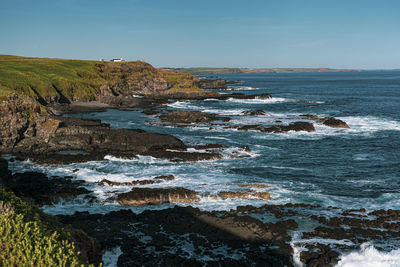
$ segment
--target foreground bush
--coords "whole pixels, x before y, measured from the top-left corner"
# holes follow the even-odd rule
[[[47,220],[44,214],[38,208],[23,201],[3,188],[0,188],[0,266],[35,266],[39,267],[56,266],[86,266],[81,259],[72,242],[68,241],[68,235],[64,232],[54,226],[53,222]]]

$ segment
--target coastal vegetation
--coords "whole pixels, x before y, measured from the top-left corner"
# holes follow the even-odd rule
[[[71,240],[70,235],[61,228],[59,223],[55,221],[52,217],[43,213],[40,209],[33,205],[22,200],[4,188],[0,186],[0,266],[88,266],[82,259],[79,253]]]

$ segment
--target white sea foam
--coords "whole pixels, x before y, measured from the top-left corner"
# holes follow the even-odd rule
[[[116,267],[117,265],[118,259],[119,257],[122,253],[121,248],[118,246],[110,250],[105,251],[103,254],[102,258],[104,265],[104,267]]]
[[[378,251],[372,244],[368,243],[363,243],[359,251],[353,252],[346,255],[341,255],[339,263],[338,261],[337,267],[357,267],[361,266],[366,267],[396,267],[400,266],[400,249],[396,249],[389,252]]]
[[[372,132],[386,130],[393,130],[400,131],[400,122],[398,121],[382,118],[371,116],[349,116],[345,117],[338,117],[338,119],[340,119],[344,121],[349,125],[350,129],[349,128],[350,131],[367,132]]]
[[[240,91],[238,90],[242,91],[253,90],[258,90],[259,88],[248,86],[238,86],[236,87],[230,87],[227,89],[225,90]]]
[[[293,102],[297,100],[277,97],[271,97],[273,98],[269,98],[263,99],[265,98],[248,99],[244,99],[228,98],[227,101],[239,103],[252,104],[266,104],[264,103],[271,104],[287,102]]]

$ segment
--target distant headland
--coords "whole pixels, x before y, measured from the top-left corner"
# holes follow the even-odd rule
[[[281,73],[302,72],[332,72],[355,71],[361,71],[356,69],[345,69],[323,68],[222,68],[200,67],[194,67],[190,68],[175,68],[178,70],[191,73],[196,75],[207,74],[214,74],[237,73]]]

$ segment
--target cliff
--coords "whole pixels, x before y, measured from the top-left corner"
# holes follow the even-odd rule
[[[47,142],[60,126],[60,120],[54,117],[54,107],[58,105],[67,105],[78,101],[82,102],[95,101],[107,104],[111,107],[119,107],[128,106],[139,101],[134,95],[166,97],[172,94],[201,94],[205,92],[196,85],[197,79],[190,74],[168,69],[157,69],[144,61],[120,62],[113,62],[34,58],[0,55],[0,147],[2,152],[8,152],[14,149],[18,144],[20,148],[34,148],[36,141]]]

